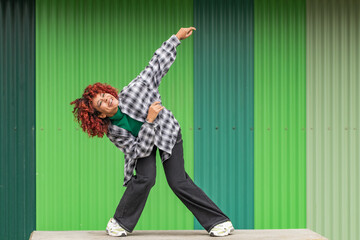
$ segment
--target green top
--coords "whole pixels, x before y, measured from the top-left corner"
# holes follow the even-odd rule
[[[108,118],[110,119],[112,124],[117,125],[117,126],[125,129],[132,133],[133,136],[137,137],[142,125],[143,125],[143,122],[138,121],[121,112],[120,108],[118,106],[118,110],[117,113],[113,116]]]

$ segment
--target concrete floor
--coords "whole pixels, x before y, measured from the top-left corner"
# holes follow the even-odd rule
[[[269,230],[236,230],[230,235],[223,237],[212,237],[204,230],[160,230],[162,231],[154,230],[135,230],[127,236],[124,239],[151,240],[182,240],[187,239],[191,240],[210,239],[224,239],[229,240],[233,239],[242,240],[327,240],[327,239],[316,233],[308,229],[273,229]],[[104,239],[112,240],[119,238],[108,236],[105,231],[35,231],[30,235],[30,240],[75,240],[106,240]]]

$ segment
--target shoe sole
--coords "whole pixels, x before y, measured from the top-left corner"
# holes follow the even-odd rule
[[[211,231],[210,236],[215,237],[222,237],[230,235],[227,233],[223,235],[216,235],[212,232]]]
[[[223,231],[223,233],[218,232],[216,235],[213,231],[210,231],[210,236],[215,237],[223,237],[229,235],[229,231],[225,229],[222,229],[226,231]]]
[[[120,235],[118,234],[113,234],[106,229],[106,233],[111,236],[118,237],[124,237],[128,235],[125,233],[121,233]]]

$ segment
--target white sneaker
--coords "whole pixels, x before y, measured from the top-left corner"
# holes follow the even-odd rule
[[[219,237],[217,236],[221,237],[219,236],[225,236],[229,235],[229,233],[225,227],[223,225],[219,224],[217,225],[210,230],[209,235],[215,237],[213,236]]]
[[[107,225],[106,229],[106,233],[111,236],[127,236],[127,234],[128,232],[120,226],[114,218],[110,218],[110,219]]]
[[[226,229],[229,234],[231,234],[235,230],[231,222],[232,221],[228,221],[226,222],[225,222],[221,224],[219,225],[221,225]]]

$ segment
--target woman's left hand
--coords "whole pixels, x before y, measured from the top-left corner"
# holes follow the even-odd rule
[[[181,28],[176,35],[176,37],[180,40],[185,39],[190,36],[192,35],[192,31],[197,29],[193,27],[188,27],[190,28]]]

